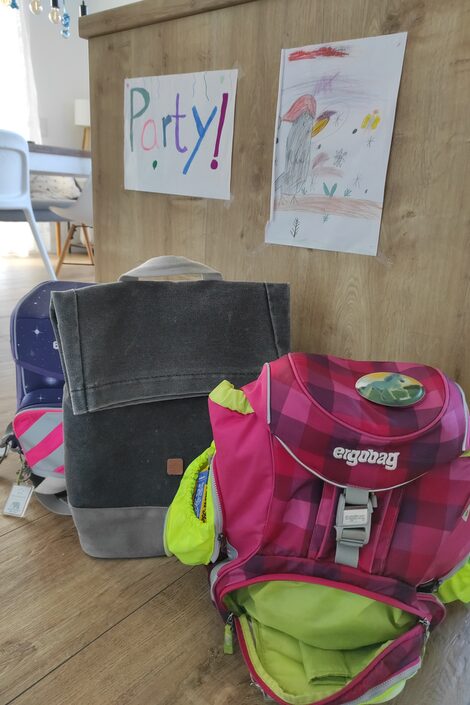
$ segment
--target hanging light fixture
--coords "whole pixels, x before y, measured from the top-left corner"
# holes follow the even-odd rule
[[[51,8],[48,15],[49,20],[54,24],[59,24],[61,17],[59,7],[59,0],[51,0]]]
[[[61,36],[64,38],[70,38],[70,16],[67,11],[65,3],[65,0],[63,0],[63,12],[61,20],[62,27],[61,32]]]
[[[71,18],[66,8],[66,0],[63,0],[63,11],[61,14],[60,5],[60,0],[50,0],[50,9],[48,16],[51,23],[56,25],[60,25],[61,36],[65,38],[69,38],[71,33],[70,26]],[[28,5],[32,14],[39,15],[43,12],[43,0],[29,0]],[[18,0],[0,0],[0,7],[3,6],[18,10],[19,8]],[[88,8],[85,0],[81,0],[79,7],[79,15],[83,17],[88,14]]]
[[[41,0],[31,0],[29,4],[29,8],[32,13],[36,15],[37,15],[41,14],[43,10],[43,6],[42,5]]]

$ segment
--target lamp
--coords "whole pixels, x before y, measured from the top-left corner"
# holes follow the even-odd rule
[[[59,6],[59,0],[51,0],[51,8],[48,17],[52,24],[59,24],[61,18]]]
[[[30,11],[34,14],[37,15],[39,14],[43,11],[43,7],[41,3],[41,0],[30,0],[29,7]]]
[[[70,26],[71,18],[66,8],[65,4],[66,0],[62,0],[63,10],[61,14],[60,5],[60,0],[50,0],[50,10],[48,14],[49,20],[54,24],[60,27],[61,36],[65,38],[69,38],[71,33]],[[29,0],[29,8],[32,14],[36,15],[40,15],[43,10],[42,0]],[[4,5],[16,10],[20,9],[17,0],[0,0],[0,6]],[[84,18],[88,13],[88,8],[85,0],[81,0],[79,7],[79,16]]]
[[[82,146],[82,150],[90,149],[90,103],[88,99],[75,99],[74,103],[75,125],[84,127],[83,133]]]

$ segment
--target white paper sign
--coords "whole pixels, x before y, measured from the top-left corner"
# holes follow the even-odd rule
[[[229,200],[235,103],[238,70],[228,70],[138,78],[124,79],[124,172],[126,189]]]
[[[282,50],[274,154],[270,220],[266,229],[266,241],[270,243],[371,255],[377,254],[386,176],[399,86],[406,42],[406,33],[395,34]]]

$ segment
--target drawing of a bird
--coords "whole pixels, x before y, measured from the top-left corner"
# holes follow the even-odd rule
[[[282,118],[283,122],[290,122],[291,126],[286,142],[285,168],[283,173],[278,179],[276,185],[280,187],[282,195],[291,195],[294,199],[297,194],[305,191],[306,183],[309,177],[311,154],[311,139],[326,127],[334,111],[325,111],[316,119],[317,104],[315,98],[311,95],[303,95],[294,102]]]

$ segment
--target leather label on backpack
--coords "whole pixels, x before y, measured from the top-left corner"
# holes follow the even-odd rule
[[[168,458],[167,461],[167,474],[173,476],[179,476],[183,475],[183,458]]]

